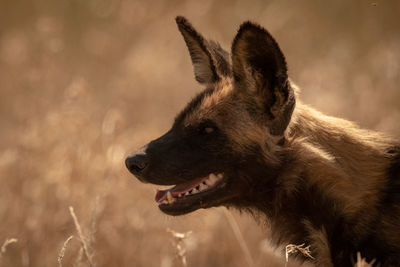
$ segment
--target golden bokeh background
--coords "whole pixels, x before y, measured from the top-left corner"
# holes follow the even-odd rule
[[[178,15],[185,15],[204,36],[217,40],[228,50],[240,23],[250,19],[266,27],[277,40],[286,56],[291,77],[302,89],[301,100],[328,114],[348,118],[367,128],[383,131],[394,136],[400,136],[400,1],[313,1],[268,1],[188,0],[184,1],[94,0],[0,0],[0,247],[7,238],[16,238],[19,242],[8,245],[0,255],[0,266],[58,266],[57,258],[64,242],[71,235],[75,236],[66,247],[63,266],[89,266],[84,255],[79,259],[81,244],[68,208],[73,205],[84,235],[93,263],[97,266],[182,266],[176,239],[167,229],[192,233],[180,244],[185,251],[187,266],[247,266],[248,262],[222,208],[204,209],[182,217],[169,217],[161,213],[153,199],[156,186],[142,184],[125,170],[124,159],[129,153],[168,130],[175,115],[201,88],[194,80],[189,54],[173,19]],[[249,250],[255,266],[284,266],[284,259],[272,256],[265,231],[250,216],[232,211]]]

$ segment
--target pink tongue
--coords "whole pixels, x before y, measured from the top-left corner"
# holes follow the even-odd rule
[[[205,177],[204,177],[189,181],[175,186],[170,189],[164,190],[158,190],[156,194],[155,199],[156,202],[160,202],[167,198],[167,192],[169,191],[174,198],[180,194],[181,194],[185,193],[195,187],[203,181],[207,179],[209,177],[207,176]]]

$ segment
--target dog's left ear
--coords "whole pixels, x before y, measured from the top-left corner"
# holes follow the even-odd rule
[[[210,84],[214,83],[220,79],[219,75],[217,73],[216,66],[212,57],[210,51],[207,46],[207,42],[194,28],[187,19],[181,16],[176,17],[176,22],[181,33],[185,41],[189,51],[192,61],[194,68],[195,77],[198,82],[202,84]]]
[[[290,101],[294,101],[294,96],[288,80],[286,61],[278,45],[271,35],[263,28],[256,24],[249,22],[244,22],[241,26],[232,44],[232,66],[236,89],[241,93],[248,95],[252,95],[257,101],[263,105],[265,113],[269,118],[270,121],[275,121],[279,124],[276,130],[271,130],[276,134],[281,134],[286,127],[290,118],[292,109],[288,118],[282,118],[285,114],[285,110]]]

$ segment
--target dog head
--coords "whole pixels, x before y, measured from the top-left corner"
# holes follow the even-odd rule
[[[179,113],[168,132],[128,157],[125,162],[127,167],[140,181],[162,185],[175,185],[170,189],[157,192],[156,197],[160,209],[167,214],[175,215],[184,214],[200,208],[234,204],[251,196],[257,188],[257,184],[264,186],[272,185],[281,163],[280,151],[285,139],[285,131],[290,121],[295,104],[295,98],[293,90],[288,79],[285,59],[277,43],[267,31],[259,25],[249,22],[243,23],[233,41],[230,53],[221,48],[218,43],[204,39],[184,17],[177,17],[176,22],[188,48],[193,65],[196,80],[206,88]]]

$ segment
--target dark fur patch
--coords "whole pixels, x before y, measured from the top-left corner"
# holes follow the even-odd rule
[[[389,154],[393,156],[391,162],[390,166],[387,173],[388,181],[386,188],[384,192],[384,195],[382,203],[383,206],[392,205],[395,203],[400,203],[400,146],[396,146],[388,151]]]
[[[293,111],[294,111],[296,101],[295,98],[293,89],[289,89],[285,90],[285,92],[289,92],[290,95],[288,96],[287,97],[285,93],[286,98],[285,101],[287,102],[283,109],[282,113],[276,118],[273,121],[269,126],[270,132],[273,135],[281,135],[286,129],[291,119]],[[287,86],[290,87],[289,83],[288,81]]]
[[[398,266],[400,260],[398,260],[399,256],[400,243],[395,246],[391,246],[387,244],[386,239],[389,236],[396,236],[400,237],[400,233],[398,231],[398,221],[396,218],[400,212],[400,146],[395,146],[387,151],[391,158],[389,167],[387,171],[387,182],[385,187],[382,191],[380,197],[380,201],[377,208],[380,212],[376,216],[369,229],[369,234],[362,239],[357,247],[368,261],[375,259],[377,263],[385,263],[381,266]]]

